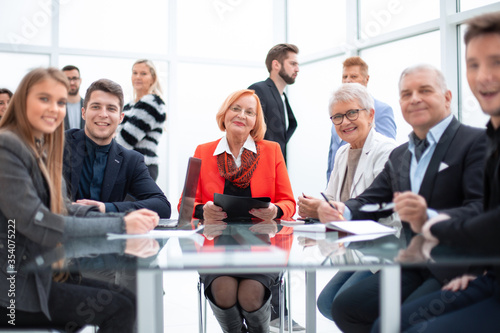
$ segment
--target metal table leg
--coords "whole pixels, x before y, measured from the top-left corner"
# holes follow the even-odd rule
[[[381,332],[396,333],[400,331],[400,320],[401,314],[400,310],[401,302],[401,268],[398,266],[388,266],[381,269],[380,291],[380,298]]]
[[[164,328],[163,317],[163,272],[158,270],[138,270],[137,275],[137,307],[138,333],[162,333]]]
[[[309,333],[316,333],[316,271],[306,271],[305,275],[306,279],[306,331]]]

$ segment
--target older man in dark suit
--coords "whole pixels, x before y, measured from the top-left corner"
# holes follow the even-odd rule
[[[396,211],[404,222],[424,221],[440,213],[445,213],[451,216],[473,216],[482,212],[483,175],[486,140],[485,131],[460,124],[450,112],[451,92],[447,90],[444,78],[440,71],[430,65],[418,65],[404,70],[399,81],[400,101],[403,116],[413,129],[408,143],[399,146],[392,152],[384,169],[369,187],[359,196],[344,203],[336,202],[337,211],[323,203],[318,210],[321,221],[338,220],[340,212],[347,219],[377,219],[391,213],[363,213],[359,208],[365,204],[394,202]],[[332,306],[332,316],[340,330],[352,332],[368,332],[378,315],[379,274],[374,274],[347,289],[336,297]],[[440,288],[451,272],[423,269],[403,269],[401,293],[403,301],[409,301]],[[406,222],[404,226],[407,239],[413,235]]]
[[[267,129],[264,139],[277,142],[280,144],[283,155],[286,162],[286,145],[293,134],[297,126],[297,122],[291,108],[284,90],[288,84],[293,84],[299,70],[299,65],[297,60],[298,48],[292,44],[278,44],[269,51],[266,60],[266,66],[270,74],[269,78],[264,81],[258,82],[249,86],[249,89],[254,90],[260,99],[265,118]]]
[[[123,92],[119,85],[110,80],[102,79],[95,82],[88,88],[84,102],[82,114],[86,121],[84,130],[73,129],[66,131],[66,141],[63,172],[69,188],[70,198],[80,204],[93,205],[98,206],[101,212],[124,212],[131,209],[148,208],[158,213],[161,218],[169,218],[171,213],[170,204],[161,190],[150,176],[141,154],[123,147],[117,143],[113,139],[116,128],[123,118]],[[136,201],[124,201],[128,194]]]

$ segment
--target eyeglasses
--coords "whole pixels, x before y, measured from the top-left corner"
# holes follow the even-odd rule
[[[230,107],[229,110],[235,113],[240,114],[243,110],[245,115],[245,116],[250,117],[255,117],[257,113],[251,110],[245,109],[245,110],[237,106],[232,106],[234,107]]]
[[[75,82],[80,80],[80,77],[68,77],[68,81],[70,82],[75,81]]]
[[[366,109],[362,108],[364,109],[353,109],[349,110],[344,114],[336,114],[330,117],[331,121],[332,119],[333,124],[338,125],[342,124],[344,117],[345,117],[350,121],[354,121],[358,119],[359,115],[359,111],[366,110]]]

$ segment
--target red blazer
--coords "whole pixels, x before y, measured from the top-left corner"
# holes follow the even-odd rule
[[[285,163],[279,143],[263,140],[255,143],[260,147],[260,159],[250,182],[251,192],[253,197],[270,197],[272,203],[280,207],[284,213],[283,217],[291,217],[295,214],[296,206],[290,182]],[[220,140],[200,145],[196,149],[194,157],[202,159],[200,177],[196,195],[195,206],[199,204],[204,204],[208,201],[214,201],[214,193],[223,193],[225,181],[225,179],[219,175],[217,164],[217,156],[212,156]],[[178,211],[180,207],[180,202],[179,200]]]

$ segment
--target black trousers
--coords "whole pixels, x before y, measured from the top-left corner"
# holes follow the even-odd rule
[[[73,279],[63,283],[52,282],[48,303],[49,312],[51,316],[50,320],[41,312],[28,312],[15,309],[15,327],[8,323],[10,310],[4,307],[0,307],[0,327],[17,328],[21,327],[42,328],[54,328],[69,332],[77,332],[86,325],[92,325],[99,326],[99,332],[133,332],[136,318],[136,305],[135,296],[127,290],[118,286],[98,281],[87,279]]]
[[[377,273],[353,285],[337,295],[332,304],[332,316],[339,329],[345,332],[370,332],[372,325],[379,316],[380,273]],[[401,301],[413,300],[422,296],[440,289],[442,284],[435,279],[427,269],[403,269],[401,273]]]
[[[493,274],[489,273],[470,282],[467,288],[456,292],[439,290],[404,304],[401,310],[401,332],[423,332],[427,333],[446,332],[498,332],[500,325],[500,287]],[[373,325],[372,333],[380,333],[379,320]]]

